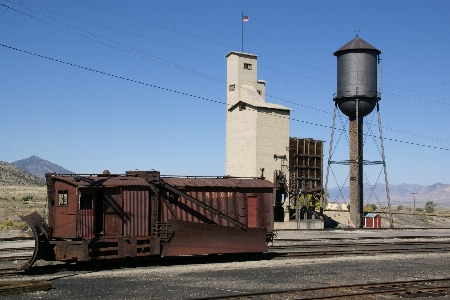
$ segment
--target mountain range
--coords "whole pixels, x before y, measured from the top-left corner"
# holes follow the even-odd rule
[[[73,172],[66,169],[58,165],[45,160],[33,155],[31,157],[13,162],[12,164],[29,173],[39,178],[45,179],[45,174],[48,173],[69,174],[73,174]]]
[[[27,172],[12,164],[0,160],[0,185],[3,186],[19,185],[36,186],[41,186],[45,185],[45,180],[37,177]]]
[[[16,161],[12,163],[0,162],[0,185],[45,185],[44,177],[46,173],[72,174],[74,173],[58,165],[33,155],[29,158]],[[415,199],[416,207],[423,207],[427,201],[432,201],[440,207],[450,207],[450,184],[436,183],[432,185],[426,186],[418,184],[407,184],[404,183],[396,185],[389,185],[389,192],[391,204],[393,207],[401,205],[412,207]],[[365,183],[363,192],[364,196],[364,203],[372,203],[378,206],[387,206],[387,199],[385,185],[379,183],[372,186]],[[328,201],[331,203],[349,203],[349,190],[348,185],[340,188],[336,187],[328,190],[329,194]]]
[[[404,205],[411,207],[414,205],[414,198],[416,203],[416,207],[423,207],[427,201],[432,201],[438,205],[438,207],[450,207],[450,184],[437,183],[427,186],[416,184],[407,184],[403,183],[396,185],[389,185],[389,194],[392,206]],[[379,183],[372,186],[365,183],[363,189],[364,203],[372,203],[378,206],[387,206],[387,196],[385,185]],[[340,188],[336,187],[328,190],[329,194],[329,202],[332,203],[336,202],[345,203],[349,203],[349,190],[348,186]]]

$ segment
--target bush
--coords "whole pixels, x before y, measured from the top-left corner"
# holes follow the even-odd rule
[[[437,207],[437,204],[434,204],[433,201],[430,201],[426,202],[426,203],[424,208],[427,213],[431,213],[435,211]]]
[[[15,229],[23,231],[26,231],[28,228],[28,224],[25,222],[15,222],[12,220],[5,220],[4,222],[0,223],[0,230],[10,230]]]
[[[365,212],[371,212],[377,210],[377,206],[374,204],[367,204],[364,209]]]
[[[22,201],[26,202],[32,200],[33,198],[33,196],[29,195],[25,196],[23,196],[22,199]]]
[[[398,207],[397,205],[397,210],[399,211],[403,210],[403,205],[399,205]]]

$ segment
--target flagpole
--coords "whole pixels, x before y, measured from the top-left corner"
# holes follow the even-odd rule
[[[244,22],[243,20],[244,16],[242,12],[241,20],[242,32],[242,42],[241,47],[242,45],[241,52],[243,52],[244,36],[244,29],[243,31],[244,25],[243,27]]]

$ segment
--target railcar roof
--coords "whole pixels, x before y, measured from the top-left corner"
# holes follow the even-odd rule
[[[149,187],[148,183],[145,179],[137,177],[115,176],[52,176],[53,180],[64,182],[77,187],[114,187],[135,186]]]
[[[255,179],[233,178],[161,178],[164,182],[171,185],[175,187],[217,187],[240,188],[273,188],[274,186],[270,181],[261,179]]]

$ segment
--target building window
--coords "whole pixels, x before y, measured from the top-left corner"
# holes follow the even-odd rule
[[[252,70],[252,64],[244,63],[244,69],[251,70]]]
[[[68,205],[68,191],[66,190],[59,190],[58,193],[58,205],[64,205],[64,206]]]
[[[235,89],[235,84],[231,84],[233,85],[229,85],[229,91],[234,91]]]
[[[91,209],[92,209],[93,205],[93,195],[91,194],[82,194],[80,197],[80,210]]]
[[[261,90],[257,90],[258,94],[261,95]]]

